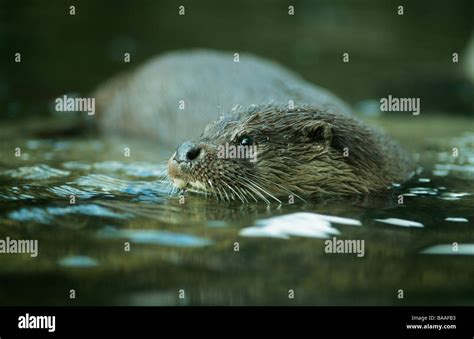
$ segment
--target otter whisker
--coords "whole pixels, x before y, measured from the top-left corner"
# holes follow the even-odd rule
[[[253,198],[255,202],[258,202],[258,199],[256,198],[255,197],[251,192],[244,188],[245,186],[246,187],[244,183],[239,182],[239,184],[243,185],[244,187],[239,187],[239,191],[240,189],[241,193],[242,191],[245,197],[245,194],[249,195]]]
[[[257,177],[257,176],[250,173],[248,175],[253,177],[255,179],[265,181],[270,184],[277,186],[284,190],[288,193],[296,197],[305,203],[307,203],[307,201],[297,194],[293,192],[285,187],[273,181],[271,181],[266,178]]]
[[[167,174],[167,170],[165,167],[164,169],[160,169],[159,174],[158,172],[158,176],[162,177],[166,177],[168,176]]]
[[[219,188],[220,187],[215,186],[217,187],[215,187],[216,189],[219,193],[220,198],[221,200],[225,200]]]
[[[250,185],[249,183],[245,182],[241,182],[241,184],[253,191],[259,196],[268,204],[270,204],[270,201],[255,188]]]
[[[245,200],[246,203],[249,203],[249,200],[248,200],[245,192],[244,191],[243,192],[241,188],[236,185],[234,186],[233,186],[235,190],[239,192],[244,200]]]
[[[264,193],[273,198],[273,199],[281,204],[282,202],[277,198],[262,187],[256,183],[254,181],[247,178],[242,179],[248,182],[258,189],[259,189]]]
[[[241,189],[243,190],[253,198],[255,202],[258,202],[258,199],[249,191],[243,188]]]
[[[251,196],[255,202],[258,202],[258,199],[250,192],[246,189],[244,187],[247,187],[246,185],[239,180],[237,178],[236,186],[233,187],[240,192],[247,202],[249,201],[246,198],[246,196]],[[240,187],[239,185],[245,186],[243,187]]]
[[[234,193],[230,196],[232,196],[233,200],[235,200],[234,195],[235,193],[235,197],[236,195],[243,204],[244,201],[242,199],[237,193],[230,185],[225,182],[223,183]]]
[[[166,186],[167,192],[167,194],[172,195],[174,195],[176,192],[176,188],[172,183],[172,181],[168,174],[165,179],[167,183],[167,188]]]
[[[168,193],[173,195],[177,193],[178,189],[173,185],[172,184],[171,182],[168,186]]]
[[[217,200],[218,198],[218,197],[211,180],[209,179],[207,179],[207,183],[208,181],[210,188],[211,186],[211,195],[213,195]]]
[[[240,200],[243,204],[245,199],[246,203],[247,202],[249,201],[245,198],[245,196],[244,197],[244,200],[236,191],[235,189],[230,186],[231,185],[226,182],[223,183],[228,186],[235,194]],[[226,176],[222,176],[225,177],[223,178],[230,179],[230,178]]]
[[[210,189],[211,187],[211,192],[214,191],[218,190],[221,195],[222,200],[228,200],[226,201],[230,202],[232,200],[236,201],[235,197],[236,196],[243,202],[242,198],[241,198],[235,190],[231,187],[229,185],[227,182],[223,181],[221,182],[225,185],[232,191],[234,192],[234,194],[233,194],[229,192],[229,195],[225,187],[222,186],[224,185],[220,185],[220,187],[225,196],[227,198],[225,199],[224,199],[222,194],[221,191],[221,190],[219,190],[217,186],[215,188],[210,179],[207,179],[207,184],[208,182]],[[230,198],[229,196],[230,193]]]
[[[225,189],[226,188],[221,186],[222,189],[226,197],[228,202],[232,201],[231,200],[228,195],[227,192],[227,190]]]
[[[172,195],[174,195],[176,192],[174,187],[170,186],[167,188],[167,194]]]
[[[265,189],[260,185],[255,182],[254,181],[247,178],[247,180],[251,181],[255,186],[256,187],[261,190],[261,191],[267,195],[272,198],[280,204],[281,204],[281,200],[276,197]]]

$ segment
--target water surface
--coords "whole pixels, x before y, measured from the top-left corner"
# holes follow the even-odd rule
[[[186,195],[184,204],[180,203],[179,195],[170,191],[165,164],[172,150],[163,149],[151,142],[115,137],[84,136],[56,139],[32,138],[17,133],[1,139],[0,158],[0,239],[38,239],[39,249],[37,258],[26,254],[0,254],[0,300],[2,305],[358,305],[474,304],[474,180],[474,133],[467,131],[468,119],[446,119],[426,116],[422,118],[379,119],[373,122],[391,131],[417,158],[422,171],[408,182],[396,188],[389,195],[311,201],[268,205],[262,202],[253,204],[225,203],[204,196]],[[333,238],[365,240],[365,252],[363,258],[353,254],[329,254],[325,252],[325,240]],[[76,299],[69,298],[71,288],[75,290]],[[128,157],[123,154],[126,147],[131,152]],[[453,157],[453,147],[457,147],[458,155]],[[397,298],[403,289],[403,299]]]

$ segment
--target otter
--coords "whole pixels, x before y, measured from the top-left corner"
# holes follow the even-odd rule
[[[281,202],[279,197],[292,195],[299,198],[326,195],[368,194],[387,190],[392,183],[404,181],[413,174],[413,163],[409,154],[396,142],[384,133],[367,125],[353,115],[348,105],[329,91],[308,82],[278,64],[247,54],[239,55],[239,62],[235,62],[235,54],[203,50],[188,52],[173,52],[157,57],[135,71],[112,79],[96,91],[99,122],[104,131],[115,130],[152,137],[164,145],[179,145],[168,162],[168,175],[176,189],[212,195],[221,200],[238,200],[244,202],[263,200],[268,203],[272,200]],[[252,153],[253,157],[226,157],[221,154],[224,145],[239,150],[248,155]]]
[[[356,119],[336,113],[324,108],[309,105],[291,109],[286,106],[269,104],[265,105],[237,106],[228,114],[207,126],[199,139],[194,142],[188,141],[181,144],[168,163],[168,172],[176,187],[197,192],[210,193],[221,199],[246,201],[262,199],[268,203],[270,198],[279,201],[278,197],[291,195],[302,198],[306,196],[362,194],[379,192],[388,188],[392,183],[402,181],[411,175],[412,166],[410,157],[397,143],[384,134],[365,125]],[[239,147],[256,146],[256,160],[241,158],[224,158],[219,155],[219,146],[229,144]]]
[[[90,95],[96,99],[96,118],[101,133],[112,133],[116,132],[147,137],[157,141],[162,145],[175,148],[181,141],[197,137],[207,124],[230,111],[237,104],[246,105],[272,102],[279,103],[312,103],[331,108],[341,113],[351,115],[350,109],[344,102],[328,91],[304,80],[299,76],[274,62],[242,52],[236,62],[235,54],[210,50],[198,49],[187,51],[173,51],[153,58],[136,69],[116,76],[107,81]]]

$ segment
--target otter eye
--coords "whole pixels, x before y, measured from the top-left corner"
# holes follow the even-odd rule
[[[245,135],[243,136],[242,136],[238,139],[238,143],[242,146],[249,146],[254,144],[254,141],[252,137]]]

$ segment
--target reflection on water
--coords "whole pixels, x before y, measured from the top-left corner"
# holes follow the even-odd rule
[[[437,245],[427,248],[420,253],[426,254],[430,254],[451,255],[474,255],[474,244],[459,244],[456,243],[452,244],[445,244]]]
[[[68,267],[73,267],[78,268],[82,267],[85,268],[90,267],[94,267],[98,265],[97,261],[91,258],[84,256],[69,256],[71,257],[66,257],[61,259],[58,264],[61,266]]]
[[[280,205],[223,203],[204,196],[186,195],[183,205],[166,178],[166,161],[171,152],[143,141],[90,138],[55,140],[2,140],[0,152],[0,239],[38,239],[39,255],[35,258],[22,254],[0,254],[0,280],[5,283],[0,291],[1,304],[72,304],[67,292],[73,288],[78,295],[73,304],[192,305],[304,304],[317,305],[364,304],[474,304],[473,276],[474,162],[473,134],[454,133],[432,140],[430,130],[413,141],[409,132],[403,135],[406,124],[389,122],[385,125],[420,158],[421,173],[407,183],[395,187],[392,193],[382,196],[324,199]],[[340,239],[360,239],[365,241],[365,255],[361,258],[348,254],[330,254],[324,252],[324,239],[333,237]],[[458,147],[459,157],[449,156],[452,147]],[[404,289],[405,299],[397,299],[398,289]],[[124,146],[131,150],[130,158],[123,155]],[[287,298],[289,289],[296,291],[294,299]],[[21,156],[15,156],[16,147],[22,148]],[[180,290],[185,290],[186,298],[179,299]],[[464,123],[458,123],[458,131],[465,130]],[[32,276],[36,285],[31,287]]]
[[[93,216],[98,216],[116,218],[121,218],[132,217],[132,214],[116,213],[106,208],[92,204],[83,204],[83,205],[60,207],[48,207],[44,209],[38,208],[22,208],[16,211],[9,213],[8,217],[13,220],[22,221],[32,221],[46,224],[51,222],[55,216],[61,216],[69,214],[75,214]]]
[[[162,245],[184,247],[193,247],[206,246],[211,244],[210,240],[191,235],[158,230],[139,230],[135,229],[129,230],[119,230],[112,228],[105,228],[98,236],[102,238],[120,238],[127,239],[134,243]]]
[[[423,224],[418,222],[407,220],[400,219],[396,218],[387,218],[385,219],[375,219],[376,221],[392,225],[407,227],[423,227]]]
[[[274,217],[256,221],[257,226],[244,228],[239,233],[238,235],[252,237],[271,237],[287,239],[291,236],[317,238],[327,238],[333,235],[339,235],[340,233],[337,229],[332,226],[331,222],[348,225],[361,225],[360,221],[352,219],[311,213],[301,213],[301,212]]]

